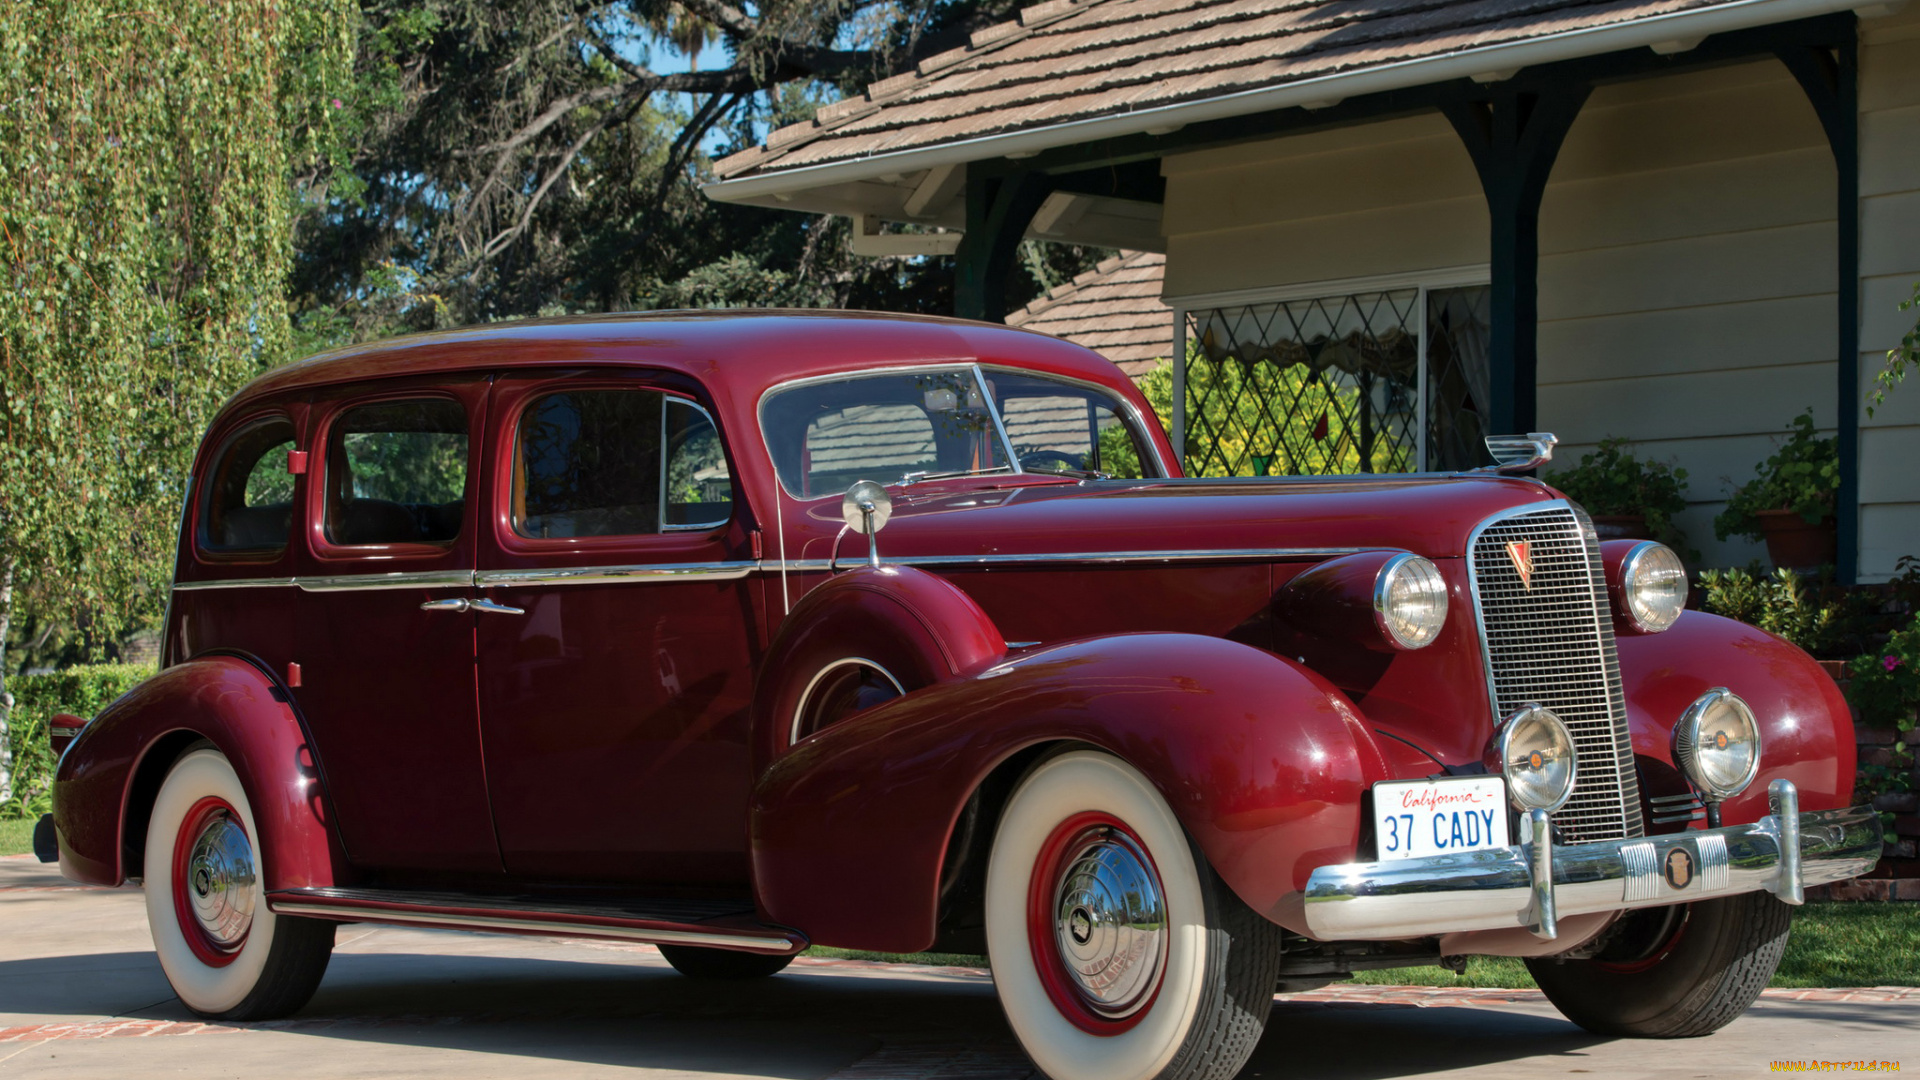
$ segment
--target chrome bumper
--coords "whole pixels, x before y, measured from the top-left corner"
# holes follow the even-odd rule
[[[1522,825],[1522,844],[1464,854],[1322,867],[1312,873],[1305,897],[1306,920],[1313,936],[1323,940],[1404,939],[1456,932],[1522,927],[1549,941],[1556,936],[1556,919],[1565,916],[1666,905],[1765,889],[1791,904],[1803,903],[1805,887],[1846,879],[1871,870],[1881,854],[1883,830],[1876,812],[1865,807],[1800,814],[1795,786],[1779,779],[1767,791],[1773,813],[1752,824],[1631,839],[1554,847],[1545,832],[1545,814],[1536,810]]]

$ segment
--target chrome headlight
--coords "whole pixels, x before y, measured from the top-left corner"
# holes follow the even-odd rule
[[[1759,732],[1752,710],[1743,700],[1724,688],[1714,688],[1690,705],[1674,729],[1673,754],[1675,762],[1702,794],[1720,802],[1741,793],[1756,776],[1761,749]]]
[[[1376,622],[1384,633],[1401,648],[1416,649],[1429,645],[1437,638],[1446,620],[1448,602],[1445,582],[1432,562],[1418,555],[1402,554],[1393,557],[1382,566],[1375,580],[1373,603]]]
[[[1670,628],[1684,610],[1688,594],[1688,582],[1685,569],[1679,557],[1670,549],[1660,543],[1644,542],[1633,548],[1620,563],[1620,588],[1626,616],[1643,632],[1656,633]]]
[[[1511,801],[1522,811],[1537,809],[1553,812],[1563,806],[1572,795],[1577,769],[1574,745],[1564,725],[1556,715],[1542,706],[1529,704],[1510,716],[1496,733],[1488,754],[1488,764],[1506,777]]]

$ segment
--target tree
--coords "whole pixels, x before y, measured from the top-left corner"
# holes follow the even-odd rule
[[[722,0],[364,0],[354,86],[342,109],[353,152],[339,169],[320,163],[301,181],[310,198],[298,223],[294,303],[317,342],[544,312],[736,304],[869,307],[943,313],[951,310],[951,259],[855,259],[848,251],[845,220],[710,203],[698,190],[713,156],[758,141],[770,126],[806,119],[818,104],[963,42],[971,30],[1011,15],[1011,0],[784,0],[740,8]],[[1065,281],[1098,255],[1068,248],[1040,253],[1038,275],[1055,272]],[[688,53],[712,43],[725,65],[698,69]],[[1035,276],[1030,293],[1054,283]]]
[[[0,0],[0,258],[7,280],[0,301],[0,678],[6,673],[5,633],[22,590],[90,625],[96,646],[157,613],[166,593],[186,470],[201,431],[220,402],[247,378],[284,358],[290,343],[284,292],[288,266],[291,169],[335,155],[326,88],[347,76],[351,42],[346,1],[206,0],[158,9],[121,0]]]

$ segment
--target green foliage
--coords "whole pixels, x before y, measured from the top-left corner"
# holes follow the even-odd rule
[[[1834,658],[1851,655],[1863,647],[1865,638],[1872,632],[1877,602],[1871,595],[1841,589],[1826,576],[1811,579],[1785,567],[1764,575],[1756,566],[1748,569],[1704,570],[1699,576],[1705,610],[1752,625],[1780,636],[1813,655]]]
[[[1715,518],[1715,534],[1723,541],[1735,535],[1757,540],[1762,536],[1757,516],[1759,511],[1790,510],[1812,524],[1831,517],[1840,480],[1836,437],[1819,437],[1810,408],[1790,423],[1792,433],[1777,452],[1756,467],[1757,477],[1731,493],[1726,510]]]
[[[1654,537],[1679,538],[1671,517],[1687,507],[1684,493],[1687,471],[1664,462],[1640,460],[1623,447],[1631,445],[1623,438],[1607,438],[1600,442],[1597,451],[1583,455],[1578,464],[1556,471],[1546,480],[1595,515],[1643,515]]]
[[[1887,352],[1885,365],[1875,378],[1875,385],[1868,395],[1867,413],[1870,419],[1889,392],[1904,380],[1909,366],[1920,366],[1920,323],[1905,334],[1900,344]],[[1920,283],[1916,283],[1913,295],[1899,305],[1902,312],[1911,311],[1920,306]]]
[[[249,377],[286,358],[289,341],[285,302],[292,170],[341,157],[329,90],[347,72],[347,0],[286,5],[264,0],[209,0],[157,9],[123,0],[0,1],[0,227],[0,565],[40,604],[87,628],[96,649],[156,615],[164,599],[186,469],[201,432],[220,402]]]
[[[1194,343],[1190,343],[1187,377],[1188,414],[1184,457],[1196,474],[1253,476],[1362,472],[1361,446],[1346,419],[1358,413],[1358,391],[1333,385],[1311,375],[1305,365],[1243,364],[1236,358],[1211,359]],[[1165,360],[1137,381],[1163,425],[1171,423],[1173,399],[1173,365]],[[1374,443],[1367,472],[1405,472],[1412,468],[1406,449],[1385,438]],[[1298,401],[1284,426],[1275,429],[1261,410],[1261,401]],[[1231,473],[1224,471],[1223,463],[1237,463]]]
[[[8,682],[15,699],[8,728],[13,773],[12,798],[0,805],[0,819],[34,819],[50,809],[51,787],[55,763],[48,740],[48,724],[54,715],[63,712],[89,719],[140,681],[154,673],[152,668],[141,665],[88,665],[47,674],[18,676]]]
[[[1914,729],[1917,723],[1915,710],[1920,710],[1920,617],[1891,635],[1885,645],[1857,657],[1850,662],[1848,696],[1859,709],[1863,724],[1906,732]]]

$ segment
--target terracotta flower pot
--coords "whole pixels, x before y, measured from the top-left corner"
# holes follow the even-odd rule
[[[1647,523],[1646,516],[1639,514],[1627,515],[1591,515],[1597,535],[1602,541],[1618,539],[1636,539],[1649,540],[1654,539]]]
[[[1755,512],[1771,560],[1776,566],[1797,569],[1809,569],[1835,562],[1837,548],[1835,520],[1830,517],[1816,523],[1809,523],[1799,514],[1790,510],[1766,510]]]

